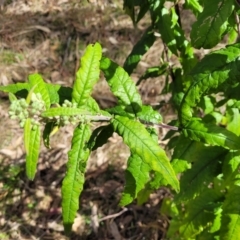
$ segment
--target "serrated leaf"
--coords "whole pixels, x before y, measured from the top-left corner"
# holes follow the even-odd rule
[[[149,186],[152,182],[153,181],[149,182],[151,169],[148,164],[143,161],[141,157],[140,157],[136,154],[131,154],[128,160],[126,172],[125,170],[125,184],[123,193],[120,201],[120,205],[124,206],[130,203],[136,198],[137,198],[137,202],[139,206],[140,205],[144,203],[148,199],[149,195],[152,191],[153,188],[149,188]],[[154,141],[158,141],[158,135],[155,128],[147,128],[147,130]]]
[[[37,167],[37,163],[39,154],[40,144],[41,137],[40,130],[40,126],[36,126],[36,129],[32,130],[31,126],[28,121],[30,120],[30,119],[26,121],[26,131],[24,128],[25,147],[27,152],[26,153],[26,171],[27,177],[31,180],[33,180],[34,179]],[[29,126],[29,124],[30,125],[30,129]]]
[[[81,59],[81,66],[79,70],[77,71],[76,75],[76,79],[73,86],[72,98],[72,102],[77,103],[78,107],[83,106],[90,96],[92,92],[94,86],[97,81],[98,81],[100,72],[99,68],[100,62],[100,60],[102,56],[102,49],[100,44],[98,43],[88,45],[84,54],[82,58]]]
[[[187,208],[186,210],[187,214],[185,218],[181,221],[179,231],[180,236],[184,239],[195,239],[197,234],[198,234],[206,228],[213,222],[214,216],[214,208],[218,208],[218,204],[215,203],[216,201],[221,199],[222,195],[215,192],[214,190],[210,189],[206,189],[202,194],[188,203],[185,207]]]
[[[192,74],[194,80],[185,95],[182,101],[181,105],[181,109],[179,112],[179,118],[181,123],[185,124],[191,119],[192,115],[192,109],[200,100],[201,96],[205,95],[216,89],[223,88],[226,92],[226,88],[231,85],[238,82],[240,77],[240,67],[239,69],[240,59],[239,57],[240,53],[240,44],[239,43],[227,46],[226,48],[218,50],[207,55],[203,58],[201,62],[196,65],[191,74]]]
[[[126,59],[124,63],[123,67],[128,74],[130,75],[136,67],[140,61],[143,55],[148,51],[155,41],[154,31],[152,27],[149,27],[145,32],[141,38],[134,46],[131,52]]]
[[[222,35],[226,29],[227,25],[227,19],[231,14],[233,10],[233,6],[234,2],[233,0],[213,0],[209,1],[204,1],[204,5],[203,10],[199,15],[197,21],[193,24],[191,33],[190,34],[192,42],[192,45],[196,48],[200,49],[202,47],[208,49],[213,47],[221,41]]]
[[[89,97],[84,107],[87,109],[88,109],[92,112],[99,113],[101,111],[97,102],[91,97]]]
[[[62,184],[62,201],[63,221],[65,232],[69,234],[76,215],[76,213],[79,207],[79,197],[82,190],[85,179],[84,176],[85,173],[87,160],[89,156],[90,152],[87,146],[87,143],[90,137],[91,133],[90,127],[85,124],[81,124],[75,128],[73,136],[71,149],[68,154],[67,171]]]
[[[191,167],[191,163],[195,161],[197,161],[198,157],[201,157],[201,153],[204,147],[202,143],[194,141],[188,138],[187,138],[183,135],[181,135],[178,139],[175,145],[173,154],[171,164],[176,174],[185,172],[185,171]]]
[[[121,106],[117,105],[117,106],[107,109],[108,112],[113,115],[117,115],[124,116],[130,118],[132,118],[133,120],[134,116],[133,114],[126,111],[124,107],[125,106]]]
[[[131,155],[128,160],[128,163],[127,168],[125,172],[125,178],[126,182],[122,196],[120,202],[120,206],[124,206],[130,203],[136,198],[138,193],[143,189],[146,183],[150,180],[149,173],[151,169],[149,165],[145,162],[144,162],[142,158],[136,154],[131,154]]]
[[[231,240],[240,239],[240,211],[239,206],[240,192],[240,188],[239,186],[235,186],[232,188],[230,188],[225,200],[223,204],[222,221],[221,220],[220,239],[222,240]]]
[[[227,108],[227,113],[226,115],[228,124],[227,122],[227,130],[228,130],[234,133],[238,136],[240,136],[240,114],[239,109],[235,108],[229,108],[228,110]]]
[[[33,92],[36,93],[40,93],[45,104],[46,109],[48,109],[49,108],[51,103],[50,102],[50,98],[48,90],[46,84],[42,78],[41,75],[37,74],[32,74],[28,76],[30,89],[32,89],[34,88]]]
[[[110,87],[112,92],[118,99],[118,104],[123,106],[127,112],[132,113],[136,115],[141,109],[142,103],[140,94],[138,92],[136,87],[134,83],[125,70],[109,59],[107,58],[102,58],[100,67],[103,72],[106,79]]]
[[[161,14],[159,14],[159,22],[158,20],[159,31],[161,35],[161,37],[173,54],[178,55],[177,42],[174,31],[174,26],[172,22],[172,17],[169,12],[169,10],[163,7],[161,10]]]
[[[60,101],[59,95],[58,93],[61,87],[60,85],[56,84],[51,84],[47,83],[46,86],[50,100],[50,104],[59,103]]]
[[[196,156],[192,158],[193,164],[191,169],[188,170],[181,176],[180,183],[181,192],[177,195],[175,200],[179,202],[187,201],[193,199],[204,191],[205,191],[208,186],[212,181],[219,173],[217,170],[219,166],[219,162],[226,153],[227,151],[220,147],[209,147],[203,146],[201,152],[195,152]]]
[[[42,112],[41,116],[44,117],[49,118],[49,117],[66,116],[84,115],[90,115],[92,114],[88,111],[84,109],[79,108],[61,107],[55,107],[57,108],[52,108],[45,110],[47,111]]]
[[[164,180],[164,184],[170,184],[177,192],[179,188],[178,181],[164,150],[161,149],[158,144],[152,139],[150,135],[144,127],[143,125],[138,122],[132,120],[125,117],[117,116],[111,121],[116,132],[123,137],[124,142],[128,145],[132,153],[137,155],[142,158],[145,163],[148,164],[151,169],[163,175]]]
[[[187,137],[193,140],[217,146],[221,146],[225,148],[234,150],[238,150],[240,145],[240,137],[239,137],[233,133],[221,127],[219,127],[213,124],[207,124],[201,121],[200,119],[196,118],[192,118],[190,122],[182,129],[183,134]]]
[[[143,105],[141,111],[137,113],[137,118],[141,121],[148,123],[155,123],[157,124],[162,122],[162,116],[150,106]]]
[[[226,185],[232,185],[236,184],[236,180],[239,180],[240,176],[239,172],[240,160],[240,152],[239,150],[237,151],[229,151],[229,152],[225,157],[224,161],[223,162],[223,167],[222,169],[225,182]]]

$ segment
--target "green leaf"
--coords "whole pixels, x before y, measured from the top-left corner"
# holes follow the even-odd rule
[[[98,113],[101,111],[97,102],[91,97],[89,97],[85,105],[84,104],[84,108],[89,109],[89,111],[93,112]]]
[[[27,118],[25,123],[24,126],[24,145],[26,153],[27,154],[29,154],[30,138],[31,138],[30,133],[31,135],[31,119],[29,118]]]
[[[140,7],[139,5],[140,8],[136,21],[137,24],[144,16],[148,10],[149,9],[149,5],[148,0],[140,0],[139,3]],[[126,0],[128,1],[130,0]]]
[[[162,116],[150,106],[147,106],[143,105],[141,111],[137,113],[137,118],[141,121],[148,123],[155,123],[157,124],[162,122]]]
[[[85,173],[87,160],[89,156],[90,152],[87,146],[87,143],[90,137],[91,133],[90,127],[86,124],[82,124],[75,128],[73,136],[71,149],[68,154],[67,171],[62,184],[62,201],[63,221],[65,232],[69,234],[76,215],[76,213],[79,207],[79,197],[82,190],[85,179],[84,176]]]
[[[148,51],[153,44],[155,40],[154,31],[150,26],[145,32],[142,37],[134,46],[130,54],[129,55],[126,59],[124,64],[123,67],[128,74],[130,75],[136,67],[139,62],[144,54]]]
[[[227,151],[220,147],[209,147],[203,146],[201,152],[195,152],[196,156],[193,156],[192,160],[194,163],[191,169],[188,170],[181,176],[180,185],[181,192],[177,195],[175,200],[179,202],[187,201],[193,199],[200,194],[205,191],[208,186],[212,181],[219,173],[218,168],[219,170],[219,162],[226,153]]]
[[[51,84],[47,83],[46,86],[50,100],[50,102],[51,104],[58,103],[60,102],[59,93],[58,93],[61,87],[60,85],[56,84]]]
[[[98,43],[88,45],[84,54],[82,58],[81,59],[81,66],[77,73],[76,74],[76,79],[73,86],[72,98],[72,102],[78,104],[78,107],[83,106],[90,96],[92,92],[94,86],[97,81],[98,81],[100,72],[99,68],[100,62],[100,60],[102,56],[102,49],[100,44]]]
[[[137,202],[139,206],[140,205],[144,203],[148,199],[149,195],[152,191],[153,188],[149,187],[152,182],[153,181],[149,182],[151,169],[149,165],[145,162],[136,154],[131,154],[128,160],[127,168],[125,172],[125,185],[123,193],[120,201],[120,205],[124,206],[130,203],[136,198],[137,198]],[[158,135],[156,129],[152,128],[146,128],[149,133],[152,139],[157,142],[158,140]],[[160,180],[158,183],[161,184]],[[161,179],[162,179],[162,175],[160,174],[161,175]],[[156,172],[155,175],[157,174]],[[159,184],[158,187],[159,189]]]
[[[1,91],[5,92],[10,93],[10,92],[14,94],[22,90],[27,90],[28,92],[29,88],[30,90],[29,83],[18,83],[14,84],[10,84],[6,86],[0,86],[0,91]]]
[[[61,107],[57,107],[55,108],[51,108],[45,111],[41,114],[41,116],[47,118],[51,117],[66,116],[84,115],[90,115],[92,114],[88,111],[82,108],[83,109],[79,108]]]
[[[239,137],[233,133],[221,127],[219,127],[213,124],[207,124],[201,121],[201,119],[196,118],[192,118],[192,119],[182,130],[183,134],[187,137],[193,140],[217,146],[221,146],[228,149],[238,150],[240,146],[240,137]]]
[[[188,138],[183,135],[181,135],[175,145],[173,154],[171,164],[176,174],[185,172],[185,171],[191,167],[191,163],[198,160],[198,158],[201,158],[201,154],[203,149],[205,148],[203,144],[204,143],[194,141]]]
[[[123,137],[124,142],[128,145],[132,153],[137,155],[142,158],[145,163],[148,164],[151,169],[163,175],[164,180],[164,184],[170,184],[177,192],[179,189],[179,184],[175,174],[167,157],[165,152],[159,147],[158,143],[153,140],[143,125],[138,122],[129,119],[125,117],[117,116],[111,121],[116,132]]]
[[[50,98],[48,90],[46,84],[42,78],[41,75],[37,74],[32,74],[28,76],[29,81],[30,85],[30,89],[32,89],[34,88],[33,92],[36,93],[40,93],[45,104],[46,109],[48,109],[49,108],[51,103],[50,102]],[[50,90],[50,87],[49,88]]]
[[[17,100],[17,97],[13,94],[10,92],[9,92],[8,96],[9,94],[9,99],[11,103]]]
[[[229,152],[225,157],[225,158],[223,162],[223,167],[222,169],[225,182],[226,185],[230,185],[238,184],[240,177],[239,171],[240,161],[240,152],[239,150],[237,151],[229,151]]]
[[[191,33],[190,34],[192,42],[192,45],[196,48],[200,49],[201,47],[209,49],[213,47],[221,41],[222,35],[226,29],[227,25],[227,19],[231,14],[233,10],[233,6],[234,2],[233,0],[213,0],[209,1],[204,1],[204,6],[203,10],[199,15],[197,21],[193,24]]]
[[[100,127],[95,129],[93,132],[89,141],[89,145],[91,150],[93,151],[107,143],[108,139],[112,136],[113,132],[113,128],[111,124],[110,124],[106,126],[100,126]]]
[[[47,123],[46,123],[43,133],[43,142],[46,148],[50,149],[51,148],[50,145],[50,136],[54,128],[57,127],[56,123],[54,122],[49,122]]]
[[[160,76],[166,73],[167,73],[167,72],[169,65],[168,63],[164,63],[160,66],[157,66],[148,68],[144,74],[140,77],[136,85],[138,85],[144,80],[150,78],[155,78]]]
[[[227,114],[226,114],[228,124],[227,122],[227,130],[228,130],[234,133],[238,136],[240,136],[240,113],[238,108],[230,108],[228,109],[227,110]]]
[[[215,208],[216,208],[220,207],[214,202],[221,199],[222,195],[217,193],[214,190],[205,188],[207,189],[199,196],[191,201],[185,206],[187,214],[185,218],[181,221],[179,231],[180,236],[184,239],[189,239],[187,238],[196,239],[196,235],[198,234],[206,228],[212,223],[215,216],[214,215]]]
[[[240,239],[240,210],[239,206],[240,192],[240,188],[239,186],[235,186],[232,188],[230,188],[225,200],[223,204],[222,221],[221,220],[220,239],[222,240],[233,240]]]
[[[27,94],[27,92],[29,92],[31,88],[31,84],[27,83],[17,83],[15,84],[10,84],[6,86],[0,86],[0,91],[9,92],[16,94],[21,97],[25,98]],[[61,86],[57,84],[53,84],[45,83],[45,85],[47,89],[51,104],[55,103],[59,103],[59,95],[66,91],[66,87],[61,87]],[[71,99],[71,94],[70,96],[70,101]],[[65,95],[64,98],[65,99],[66,99]],[[27,90],[25,91],[22,90]]]
[[[179,118],[181,123],[185,124],[191,119],[192,115],[192,108],[196,106],[202,96],[212,92],[216,89],[220,90],[220,86],[225,92],[227,87],[233,84],[238,82],[240,77],[240,67],[239,69],[240,59],[239,57],[240,53],[240,44],[239,43],[227,46],[226,48],[215,51],[204,57],[201,62],[196,65],[191,74],[192,74],[194,80],[185,95],[182,101],[181,105],[181,109],[179,112]]]
[[[41,137],[40,130],[40,126],[36,126],[36,129],[31,128],[31,124],[29,123],[30,119],[28,119],[25,124],[24,134],[26,153],[26,171],[27,177],[31,180],[33,180],[35,176],[37,165],[38,158],[39,154],[40,144]]]
[[[131,155],[128,160],[128,163],[127,168],[125,172],[125,179],[126,183],[124,189],[120,202],[120,206],[124,206],[130,203],[136,198],[138,193],[143,189],[146,183],[150,180],[149,173],[151,169],[150,168],[149,164],[145,162],[144,161],[141,157],[136,154],[131,154]]]
[[[142,103],[140,94],[138,92],[136,87],[134,83],[127,73],[126,74],[125,70],[109,59],[107,58],[102,58],[100,67],[103,72],[106,79],[113,93],[118,99],[118,104],[123,106],[124,108],[125,106],[125,111],[136,114],[141,110]]]
[[[71,101],[72,99],[72,88],[69,87],[65,87],[61,86],[58,91],[57,94],[58,92],[59,98],[59,104],[63,104],[65,100]]]
[[[134,25],[135,23],[135,15],[134,4],[134,0],[124,0],[123,7],[124,10],[127,15],[129,15]]]
[[[184,7],[184,8],[192,10],[195,14],[196,15],[201,12],[202,12],[203,9],[201,5],[200,5],[198,0],[185,0]]]
[[[170,14],[168,9],[164,8],[161,9],[161,14],[159,14],[159,20],[158,24],[159,28],[159,31],[163,40],[171,51],[173,53],[176,55],[178,55],[177,42],[174,31],[174,25],[172,21],[172,17]]]

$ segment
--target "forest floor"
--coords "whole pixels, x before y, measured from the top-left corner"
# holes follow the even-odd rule
[[[89,43],[100,42],[106,55],[121,65],[150,22],[148,15],[134,28],[130,19],[122,9],[122,2],[118,0],[108,1],[100,1],[41,0],[17,1],[5,1],[5,5],[0,5],[0,85],[26,81],[28,74],[39,72],[47,82],[56,83],[66,86],[72,86],[75,74],[79,66],[79,60],[83,53],[85,48]],[[8,112],[9,102],[6,94],[0,93],[0,239],[69,239],[64,235],[61,217],[61,183],[66,169],[67,153],[70,147],[72,132],[72,127],[65,127],[52,137],[50,151],[42,147],[38,167],[38,172],[34,181],[27,180],[24,166],[25,158],[22,131],[15,122],[8,119]],[[80,208],[73,226],[73,232],[70,239],[135,239],[164,239],[168,225],[169,219],[160,213],[160,208],[163,198],[170,195],[169,191],[163,188],[151,194],[149,200],[141,206],[137,206],[135,202],[124,209],[118,206],[124,184],[124,171],[129,153],[128,149],[117,135],[113,135],[107,144],[93,152],[89,160],[85,186],[80,198]],[[160,78],[147,80],[138,86],[144,103],[153,105],[168,97],[160,94],[165,83]],[[135,71],[131,76],[135,82],[149,66],[158,65],[163,47],[159,39],[144,57]],[[101,78],[92,95],[103,108],[114,106],[116,100],[111,94],[105,80]],[[168,120],[175,116],[169,107],[161,108],[161,113]],[[160,143],[164,146],[165,142],[161,141],[161,130],[160,133]]]

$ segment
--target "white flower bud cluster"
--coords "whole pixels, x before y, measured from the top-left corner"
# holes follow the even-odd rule
[[[20,122],[20,126],[23,128],[27,118],[30,118],[33,129],[40,125],[40,119],[41,112],[45,110],[45,104],[40,93],[34,94],[36,93],[32,93],[31,99],[31,103],[29,104],[28,104],[25,99],[14,100],[11,104],[10,106],[9,113],[11,119],[15,119],[19,121]]]
[[[58,123],[62,126],[68,125],[70,124],[74,125],[81,121],[82,121],[83,117],[82,115],[75,115],[71,116],[59,116],[58,121]],[[64,100],[64,104],[63,102],[62,107],[75,108],[77,108],[77,103],[73,103],[67,100]]]

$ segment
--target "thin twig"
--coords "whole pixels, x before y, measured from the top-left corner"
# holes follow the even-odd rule
[[[110,215],[107,216],[99,219],[99,223],[101,221],[106,221],[104,220],[115,218],[121,215],[125,212],[129,210],[126,208],[123,209],[123,210],[118,213]]]
[[[238,36],[238,40],[240,37],[240,24],[239,17],[236,11],[234,11],[235,17],[237,28]]]

